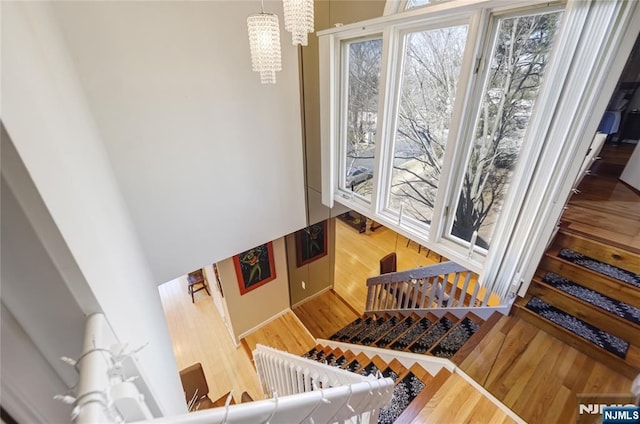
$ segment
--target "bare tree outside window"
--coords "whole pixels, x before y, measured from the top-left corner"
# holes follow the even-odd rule
[[[350,190],[370,200],[372,189],[371,179],[373,176],[378,100],[382,47],[382,39],[372,39],[348,44],[348,72],[346,128],[346,146],[344,183],[343,188]]]
[[[474,232],[478,232],[477,245],[488,248],[496,221],[498,216],[519,156],[520,150],[542,80],[560,18],[561,11],[543,14],[510,18],[500,21],[495,44],[490,61],[483,101],[477,118],[471,152],[458,201],[452,235],[470,242]]]
[[[468,28],[464,25],[406,34],[405,49],[394,150],[394,162],[388,207],[393,210],[398,210],[403,203],[405,213],[420,221],[430,224],[448,136],[451,117]]]

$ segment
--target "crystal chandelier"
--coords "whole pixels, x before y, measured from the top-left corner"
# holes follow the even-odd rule
[[[285,25],[285,29],[292,33],[292,41],[293,45],[300,44],[306,46],[308,42],[308,33],[314,32],[314,7],[313,0],[283,0]]]
[[[276,84],[276,71],[282,71],[279,23],[277,15],[264,12],[264,6],[260,14],[250,15],[247,19],[247,24],[250,46],[252,70],[260,73],[260,80],[262,84]]]

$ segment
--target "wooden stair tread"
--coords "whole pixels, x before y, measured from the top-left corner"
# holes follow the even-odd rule
[[[427,370],[425,369],[420,365],[416,363],[414,363],[407,371],[412,373],[422,381],[424,382],[424,379],[431,377],[431,376]]]
[[[363,367],[368,364],[371,360],[366,354],[362,353],[356,355],[355,361],[356,359],[362,366]]]
[[[344,356],[346,361],[345,362],[343,366],[341,368],[343,369],[347,367],[349,363],[351,363],[356,357],[356,355],[352,352],[349,350],[348,350],[344,352],[343,356]]]
[[[640,254],[621,247],[599,241],[592,238],[577,234],[568,232],[561,228],[554,241],[557,248],[565,247],[597,260],[635,273],[640,275]]]
[[[400,321],[393,327],[375,341],[369,345],[372,346],[382,348],[387,348],[400,337],[415,324],[416,320],[419,317],[415,314],[411,314],[405,317],[401,317]],[[397,331],[401,327],[406,325],[409,320],[413,321],[409,326],[398,334],[391,338],[389,342],[379,345],[382,341],[386,342],[385,338],[389,338],[389,335]]]
[[[401,350],[407,351],[408,347],[425,333],[439,320],[434,314],[427,314],[433,316],[431,317],[427,316],[421,317],[416,314],[411,314],[412,317],[415,317],[415,322],[385,347],[392,350],[398,350],[391,347],[392,346],[415,329],[417,329],[417,327],[424,318],[427,318],[431,323],[423,330],[420,333],[417,337],[414,337],[412,341],[408,343],[406,347]]]
[[[422,346],[424,343],[426,338],[433,338],[436,327],[441,320],[449,320],[452,324],[452,329],[457,323],[459,318],[448,312],[436,321],[412,344],[408,346],[405,350],[409,352],[416,353],[428,354],[428,350],[434,346],[450,329],[441,334],[436,338],[426,351],[422,352],[414,352],[415,348],[412,351],[412,349],[419,341]],[[424,347],[420,346],[420,350]]]
[[[400,376],[406,373],[407,372],[407,368],[395,358],[390,362],[388,363],[388,367],[389,367]]]
[[[640,370],[640,349],[636,346],[630,343],[628,349],[625,360],[585,339],[552,322],[530,310],[525,307],[526,303],[530,300],[531,295],[528,295],[517,301],[514,305],[516,315],[538,327],[594,359],[630,378],[634,378]]]
[[[554,287],[546,283],[538,278],[534,278],[533,283],[529,289],[529,294],[533,295],[586,322],[594,326],[632,343],[640,345],[640,326],[615,314]]]
[[[464,319],[464,317],[459,319],[452,315],[454,321],[454,325],[447,331],[437,340],[433,344],[429,349],[426,354],[432,355],[432,350],[433,350],[452,332]]]
[[[448,376],[428,401],[413,421],[403,421],[417,424],[426,422],[443,423],[477,422],[482,423],[509,423],[514,422],[511,418],[480,391],[471,385],[459,375],[453,374]]]
[[[596,234],[583,231],[578,227],[572,226],[570,224],[566,224],[562,223],[565,224],[560,226],[559,233],[563,233],[569,235],[573,235],[586,238],[608,246],[623,250],[636,255],[640,255],[640,249],[634,246],[627,244],[620,243],[614,239],[610,237],[608,238],[602,237]]]
[[[494,364],[503,346],[506,336],[512,328],[513,324],[516,320],[500,314],[499,320],[488,330],[491,334],[490,337],[484,338],[476,345],[471,353],[463,360],[459,366],[471,377],[477,381],[485,381],[493,369]]]
[[[552,272],[564,276],[570,276],[570,280],[577,282],[586,287],[599,292],[613,298],[630,304],[636,307],[640,307],[640,290],[629,284],[624,283],[586,268],[560,258],[548,251],[544,256],[539,266],[540,271]]]

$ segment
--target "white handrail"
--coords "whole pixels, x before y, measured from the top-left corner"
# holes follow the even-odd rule
[[[157,424],[201,424],[220,423],[233,424],[280,423],[285,424],[332,423],[377,423],[379,408],[389,404],[393,395],[393,380],[389,378],[381,379],[372,378],[362,382],[287,396],[270,399],[198,411],[183,415],[156,419],[150,422]]]

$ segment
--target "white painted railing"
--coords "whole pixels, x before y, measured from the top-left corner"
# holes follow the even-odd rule
[[[281,395],[297,394],[314,390],[314,386],[324,388],[341,386],[366,381],[367,378],[358,374],[334,367],[262,345],[258,344],[253,352],[254,361],[260,382],[265,395],[270,396],[275,391]]]
[[[143,396],[149,391],[142,378],[130,378],[125,381],[118,376],[125,372],[128,377],[140,376],[140,371],[136,366],[134,354],[123,354],[125,346],[118,344],[102,314],[93,314],[87,320],[84,353],[78,360],[66,359],[81,371],[77,397],[62,395],[57,398],[74,405],[71,421],[77,423],[110,423],[137,422],[168,424],[199,424],[222,423],[231,424],[284,423],[377,423],[380,408],[390,405],[393,394],[393,380],[389,378],[366,377],[261,345],[253,352],[264,392],[273,397],[269,399],[210,409],[174,416],[158,418],[157,407],[150,396]]]
[[[388,404],[391,400],[393,389],[393,381],[389,379],[376,379],[372,376],[367,377],[335,367],[258,344],[253,352],[254,361],[264,393],[269,396],[274,393],[286,395],[291,395],[347,386],[351,387],[342,400],[333,405],[327,403],[319,406],[323,409],[333,410],[329,417],[337,418],[319,422],[341,422],[354,419],[358,422],[368,423],[377,421],[380,408]],[[378,394],[373,392],[378,385]],[[283,422],[298,422],[293,420]]]
[[[482,319],[487,319],[493,312],[498,311],[504,314],[508,313],[510,306],[510,302],[501,302],[497,295],[486,289],[481,293],[481,286],[476,282],[471,282],[472,272],[464,267],[453,262],[447,262],[404,271],[385,274],[369,278],[366,283],[368,288],[365,312],[414,312],[421,315],[431,312],[441,317],[445,312],[451,312],[459,318],[471,311]],[[493,306],[489,305],[490,298]]]
[[[376,379],[372,376],[367,377],[258,344],[253,353],[255,363],[263,390],[271,399],[264,400],[199,411],[176,417],[170,417],[154,420],[153,423],[171,424],[178,423],[202,424],[215,423],[238,424],[271,423],[301,424],[318,423],[377,423],[380,408],[390,404],[393,394],[393,380],[389,378]]]
[[[390,378],[382,379],[370,378],[363,382],[287,396],[198,411],[184,415],[157,419],[151,422],[155,424],[209,424],[214,423],[237,424],[245,424],[268,423],[274,424],[347,423],[376,423],[380,407],[389,403],[393,394],[393,382]]]

